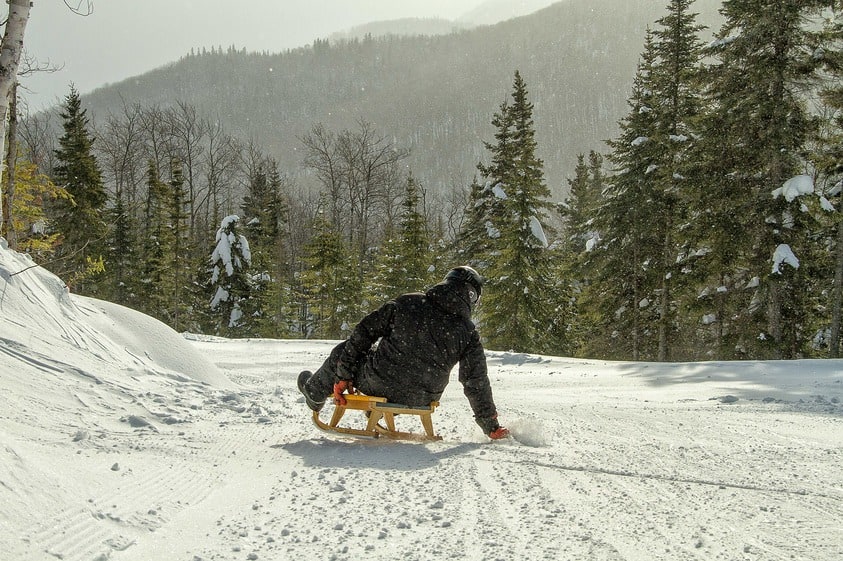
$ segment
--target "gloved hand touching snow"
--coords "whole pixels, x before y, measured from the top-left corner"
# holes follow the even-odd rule
[[[496,440],[504,438],[510,434],[508,429],[501,427],[497,419],[497,412],[492,417],[486,418],[475,418],[478,424],[486,435],[490,438]]]
[[[490,439],[497,440],[505,438],[509,436],[510,432],[509,430],[503,427],[499,427],[488,435]]]

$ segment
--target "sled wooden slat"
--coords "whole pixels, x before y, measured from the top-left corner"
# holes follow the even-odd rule
[[[324,423],[319,417],[318,411],[313,413],[314,423],[323,430],[356,436],[375,438],[382,436],[395,439],[426,440],[442,440],[439,436],[434,433],[431,416],[440,402],[433,402],[427,407],[412,407],[400,404],[390,403],[384,398],[375,396],[367,396],[359,394],[345,395],[346,405],[335,404],[335,408],[329,423]],[[396,431],[394,417],[399,414],[419,416],[426,434]],[[348,409],[362,411],[368,414],[366,429],[357,429],[340,427],[339,423]],[[386,423],[386,427],[380,424],[381,418]]]

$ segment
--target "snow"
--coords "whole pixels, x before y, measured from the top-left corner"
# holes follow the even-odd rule
[[[798,175],[789,179],[779,188],[775,189],[772,194],[775,199],[782,195],[787,202],[791,202],[801,195],[810,194],[814,192],[814,182],[812,177],[807,175]]]
[[[787,264],[796,269],[798,269],[800,264],[798,259],[792,251],[789,245],[785,244],[779,244],[775,250],[773,256],[773,262],[772,273],[781,274],[781,268],[782,264]]]
[[[479,434],[455,373],[433,418],[442,441],[429,443],[355,440],[318,432],[294,383],[299,370],[317,368],[335,341],[235,340],[176,333],[157,321],[117,305],[69,294],[63,282],[0,243],[0,553],[3,560],[64,561],[355,559],[391,560],[498,559],[633,560],[784,559],[839,560],[843,554],[843,404],[843,360],[805,360],[781,362],[639,363],[587,360],[487,351],[489,369],[501,421],[515,437],[496,443]],[[419,430],[410,419],[398,418],[409,430]]]
[[[507,200],[507,196],[505,191],[503,188],[503,184],[499,182],[492,187],[492,192],[497,199],[503,200]]]
[[[251,257],[250,248],[247,239],[242,235],[236,235],[230,229],[241,219],[236,215],[231,215],[226,217],[221,221],[221,225],[216,234],[216,240],[217,244],[212,254],[211,261],[215,263],[220,260],[225,268],[226,275],[230,277],[234,274],[235,268],[242,268],[239,258],[232,250],[232,246],[237,246],[242,254],[247,264],[251,264]],[[215,265],[212,274],[212,282],[216,282],[220,274],[219,267]]]
[[[536,216],[530,216],[530,223],[531,235],[538,240],[542,247],[547,248],[549,244],[540,221]]]

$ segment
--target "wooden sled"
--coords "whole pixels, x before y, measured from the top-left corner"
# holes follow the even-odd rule
[[[319,418],[319,412],[313,411],[313,421],[317,427],[324,431],[366,438],[378,438],[382,436],[392,439],[419,440],[441,440],[442,438],[434,433],[431,416],[439,403],[435,401],[425,407],[410,407],[405,405],[390,403],[384,398],[357,394],[344,395],[347,401],[346,405],[335,404],[335,408],[330,422],[326,423]],[[396,431],[394,417],[399,414],[419,416],[426,434]],[[348,409],[362,411],[368,415],[366,429],[360,429],[340,427],[339,423]],[[380,424],[382,418],[386,426]]]

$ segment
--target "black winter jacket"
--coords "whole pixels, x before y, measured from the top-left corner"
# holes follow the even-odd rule
[[[487,434],[498,427],[483,347],[475,327],[470,318],[471,311],[465,283],[448,282],[435,285],[425,293],[405,294],[389,302],[367,316],[357,325],[340,355],[338,373],[341,378],[354,378],[357,388],[365,394],[383,396],[392,402],[421,407],[439,399],[448,383],[451,370],[459,362],[459,379],[478,423]]]

